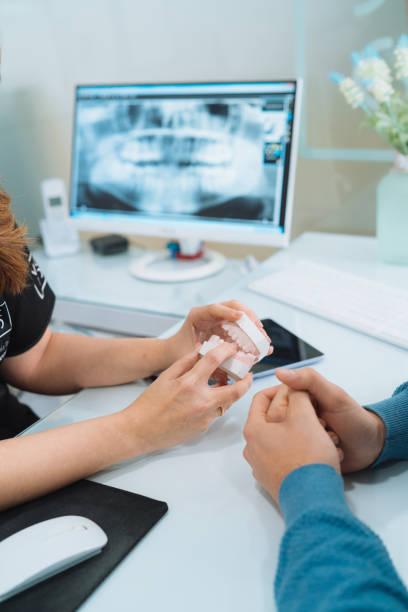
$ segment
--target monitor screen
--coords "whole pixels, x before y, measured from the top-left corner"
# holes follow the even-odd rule
[[[297,81],[286,82],[77,86],[76,91],[70,212],[82,227],[113,231],[121,228],[128,233],[147,233],[176,238],[193,235],[205,239],[272,244],[287,236],[291,213],[290,183],[294,173],[294,124]]]

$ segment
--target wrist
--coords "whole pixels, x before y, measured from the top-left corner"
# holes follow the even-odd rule
[[[160,374],[164,370],[168,368],[174,361],[173,356],[174,350],[173,343],[169,341],[173,338],[161,339],[163,338],[155,338],[151,341],[155,344],[152,344],[151,351],[154,352],[154,368],[151,374]]]
[[[114,415],[117,419],[116,425],[120,438],[120,451],[122,456],[118,461],[130,459],[152,452],[154,449],[148,441],[147,437],[144,433],[145,426],[139,413],[146,413],[146,410],[138,410],[141,400],[139,397],[127,407]]]
[[[169,337],[164,340],[163,351],[165,355],[168,362],[167,367],[168,367],[177,360],[177,350],[176,350],[178,331],[177,333]]]
[[[180,345],[181,341],[180,334],[180,330],[168,338],[163,340],[164,344],[162,348],[163,354],[167,363],[163,369],[165,369],[170,366],[176,361],[184,355],[180,349]]]
[[[372,433],[372,437],[371,442],[368,446],[371,450],[371,454],[370,461],[367,466],[367,467],[375,462],[381,454],[383,450],[385,442],[386,433],[386,429],[385,424],[381,417],[373,411],[366,409],[366,413],[369,418],[370,425],[370,429]]]
[[[348,512],[344,496],[343,483],[342,479],[336,470],[328,464],[314,463],[298,467],[288,474],[282,482],[279,492],[279,503],[285,521],[288,526],[306,513],[315,510],[341,511]]]
[[[366,407],[369,411],[378,415],[383,420],[385,428],[385,437],[384,446],[381,453],[373,465],[376,466],[387,461],[398,459],[408,459],[408,393],[405,391],[402,392],[397,390],[392,397]]]

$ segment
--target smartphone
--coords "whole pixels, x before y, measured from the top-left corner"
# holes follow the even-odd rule
[[[276,369],[281,367],[292,368],[296,368],[315,363],[323,357],[323,353],[271,319],[270,318],[261,320],[274,348],[272,355],[264,357],[262,360],[254,365],[251,370],[255,379],[256,378],[273,374]]]

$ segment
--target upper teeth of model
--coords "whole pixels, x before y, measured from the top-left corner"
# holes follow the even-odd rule
[[[252,355],[256,359],[258,358],[259,352],[255,345],[245,333],[233,324],[226,323],[221,326],[226,336],[226,340],[222,338],[218,335],[213,334],[209,340],[214,346],[218,346],[226,341],[235,342],[238,346],[240,350],[246,353]]]
[[[229,338],[238,345],[240,349],[247,353],[253,354],[255,356],[259,355],[259,352],[256,346],[248,336],[238,326],[233,323],[223,323],[221,327],[227,336]]]
[[[225,322],[221,324],[219,332],[212,335],[206,342],[205,340],[200,348],[199,353],[202,357],[209,351],[225,342],[237,344],[238,349],[234,355],[225,359],[219,367],[230,377],[236,380],[244,378],[254,364],[263,358],[268,353],[269,345],[267,337],[260,331],[255,323],[243,312],[240,318],[237,322]]]

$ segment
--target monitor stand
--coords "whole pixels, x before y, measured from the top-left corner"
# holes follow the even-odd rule
[[[207,277],[215,274],[222,270],[225,265],[225,257],[221,254],[217,252],[204,249],[203,253],[200,257],[189,259],[178,258],[173,255],[167,250],[148,254],[137,258],[130,264],[129,269],[130,274],[141,279],[154,282],[177,282],[192,281]],[[181,254],[189,257],[202,249],[202,242],[195,240],[179,240]]]

